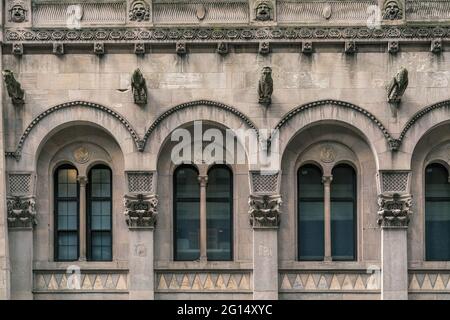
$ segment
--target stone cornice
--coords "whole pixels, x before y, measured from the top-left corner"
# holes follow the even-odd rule
[[[101,28],[74,30],[65,28],[55,29],[15,29],[9,28],[5,29],[4,43],[24,43],[43,44],[56,42],[81,44],[98,42],[111,43],[134,43],[138,42],[154,44],[173,43],[184,41],[188,43],[215,43],[219,42],[240,43],[267,41],[278,43],[288,43],[305,41],[312,42],[341,42],[349,40],[364,42],[380,42],[393,41],[424,42],[436,39],[450,40],[450,26],[384,26],[379,29],[371,29],[367,27],[312,27],[308,26],[302,27],[276,27],[206,28],[201,27],[195,28],[181,28],[177,27],[169,28]]]

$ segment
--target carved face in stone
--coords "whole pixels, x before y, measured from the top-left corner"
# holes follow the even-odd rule
[[[265,78],[271,75],[272,71],[273,70],[269,67],[264,67],[262,71],[263,75],[264,79]]]
[[[268,3],[264,2],[263,2],[259,4],[256,9],[256,20],[265,21],[271,20],[271,8]]]
[[[149,20],[149,9],[147,4],[143,1],[138,1],[134,2],[131,9],[130,16],[131,20],[135,20],[139,22],[145,20]]]
[[[402,17],[402,13],[398,3],[396,2],[398,1],[389,1],[385,4],[384,17],[386,19],[390,19],[392,20],[397,19],[401,19]]]
[[[25,21],[26,17],[26,12],[25,8],[21,5],[18,4],[11,7],[10,12],[11,21],[18,23]]]

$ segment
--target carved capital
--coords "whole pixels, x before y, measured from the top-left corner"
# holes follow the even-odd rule
[[[147,228],[151,229],[156,226],[157,216],[158,212],[157,211],[158,199],[156,195],[147,195],[140,194],[136,195],[125,195],[124,200],[125,211],[126,221],[129,228],[132,229]]]
[[[33,196],[18,196],[14,197],[7,197],[7,212],[8,228],[33,228],[37,223],[36,217],[36,213],[35,200]]]
[[[198,181],[200,185],[200,187],[206,187],[208,182],[208,176],[206,175],[201,175],[199,176],[198,177]]]
[[[255,228],[278,228],[280,221],[280,208],[282,204],[281,195],[262,195],[260,196],[250,195],[249,200],[249,208],[250,224]]]
[[[332,180],[333,180],[333,176],[322,176],[322,183],[325,184],[329,184],[327,185],[331,184]]]
[[[78,181],[80,185],[80,187],[86,187],[86,186],[88,183],[88,178],[85,176],[78,176]]]
[[[378,204],[379,208],[378,213],[378,218],[377,223],[383,228],[407,228],[410,219],[412,203],[412,196],[409,194],[399,194],[385,194],[379,195],[378,200]]]

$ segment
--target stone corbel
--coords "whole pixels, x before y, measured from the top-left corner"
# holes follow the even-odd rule
[[[255,228],[278,228],[280,223],[280,215],[281,213],[280,208],[282,204],[281,195],[250,195],[249,200],[249,212],[250,224]]]
[[[35,199],[34,196],[11,196],[7,198],[7,214],[8,226],[10,229],[17,228],[27,228],[31,229],[37,224]]]
[[[407,228],[409,223],[410,217],[412,213],[412,196],[409,194],[390,193],[379,195],[378,200],[378,217],[377,221],[379,225],[383,228]]]
[[[149,195],[138,194],[136,195],[125,195],[124,200],[125,212],[126,220],[127,224],[130,229],[153,229],[156,225],[158,212],[157,211],[158,200],[157,196],[153,194]]]

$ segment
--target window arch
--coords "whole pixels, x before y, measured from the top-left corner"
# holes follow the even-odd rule
[[[312,261],[318,261],[323,260],[324,256],[324,189],[322,185],[322,172],[316,165],[303,165],[298,171],[298,254],[299,260]]]
[[[226,165],[218,165],[211,168],[208,173],[207,198],[207,248],[207,254],[208,260],[232,260],[232,227],[233,205],[233,179],[231,170]]]
[[[88,178],[89,182],[86,189],[87,193],[87,259],[93,261],[112,261],[112,173],[109,167],[105,165],[95,165],[89,172]]]
[[[199,258],[200,254],[200,242],[199,238],[200,220],[200,187],[198,181],[198,171],[194,166],[188,165],[182,165],[175,170],[173,179],[174,193],[174,255],[175,260],[195,260]]]
[[[356,256],[356,211],[357,207],[356,200],[356,177],[355,170],[350,165],[342,164],[333,168],[332,173],[333,179],[331,185],[331,252],[333,260],[346,260],[348,261],[355,260]]]
[[[55,226],[55,260],[60,261],[73,261],[78,260],[79,256],[79,196],[78,171],[73,165],[62,165],[56,169],[54,176]]]
[[[449,174],[447,169],[442,164],[434,163],[427,166],[425,171],[425,234],[426,260],[435,261],[450,261],[450,193]]]

